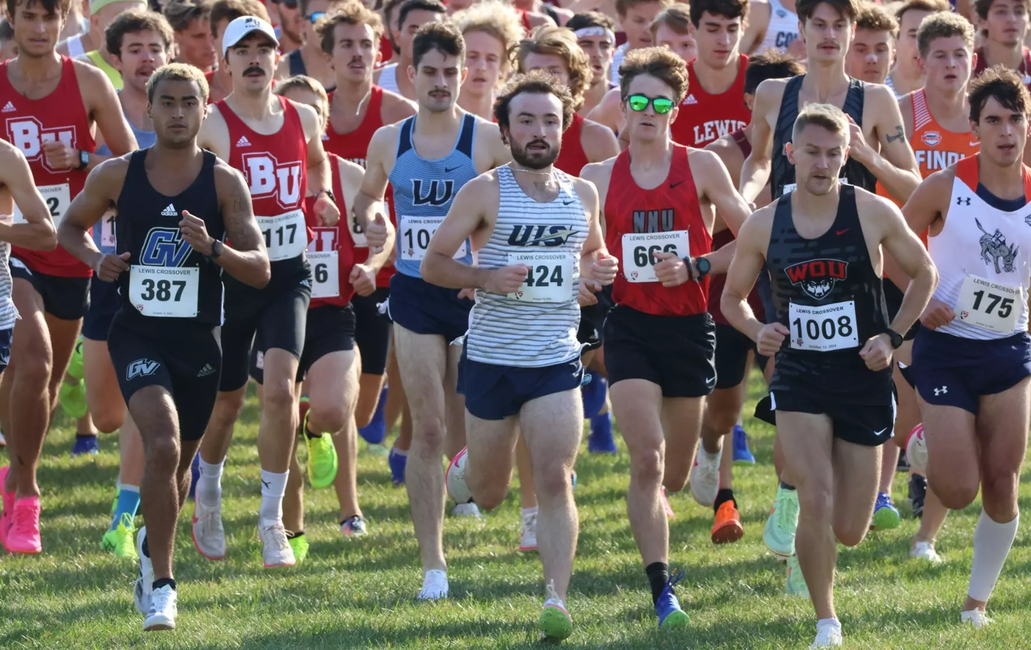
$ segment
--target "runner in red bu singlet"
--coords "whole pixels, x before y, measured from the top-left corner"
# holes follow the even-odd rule
[[[686,94],[687,72],[685,63],[667,48],[648,48],[628,53],[623,63],[620,89],[627,117],[628,149],[616,158],[586,166],[582,177],[595,183],[602,201],[607,248],[619,261],[619,271],[612,289],[615,305],[604,322],[605,358],[615,416],[631,454],[631,476],[628,505],[632,529],[641,553],[661,627],[685,626],[687,619],[672,590],[678,578],[668,573],[668,523],[660,501],[661,484],[674,491],[684,488],[699,433],[704,397],[712,391],[717,380],[713,360],[715,341],[712,319],[706,312],[709,271],[725,269],[729,254],[709,259],[716,209],[734,231],[749,213],[720,160],[712,153],[675,144],[668,136],[669,123]]]
[[[258,446],[262,469],[262,502],[258,525],[265,567],[292,565],[296,561],[282,524],[282,502],[298,419],[294,381],[303,346],[311,283],[305,251],[309,240],[303,202],[308,191],[315,197],[316,222],[332,227],[339,218],[322,141],[322,124],[313,108],[270,94],[278,41],[271,26],[259,18],[244,16],[228,24],[221,46],[224,64],[232,72],[233,93],[210,108],[198,142],[242,172],[247,182],[257,221],[265,239],[273,279],[261,291],[226,278],[226,321],[223,327],[223,368],[218,397],[201,452],[201,475],[196,492],[193,534],[197,549],[208,559],[221,559],[226,551],[221,519],[221,471],[233,427],[243,405],[251,345],[258,333],[266,380]],[[313,464],[319,467],[332,466],[316,459]]]
[[[64,25],[66,6],[55,0],[33,0],[12,5],[15,19],[11,21],[20,56],[0,65],[0,136],[19,149],[28,161],[35,181],[56,226],[83,185],[89,167],[94,164],[92,128],[97,127],[115,155],[124,154],[137,147],[109,79],[94,66],[62,57],[54,51]],[[6,518],[8,507],[16,509],[8,547],[15,552],[37,553],[42,549],[39,534],[39,487],[36,481],[36,468],[48,422],[87,307],[91,270],[61,248],[46,253],[15,247],[10,259],[14,302],[21,316],[14,330],[18,344],[12,351],[10,367],[0,384],[0,424],[7,434],[8,452],[13,462],[2,487]],[[13,222],[24,222],[25,218],[14,209]]]

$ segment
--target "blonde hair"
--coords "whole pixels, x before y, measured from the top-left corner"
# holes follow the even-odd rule
[[[304,75],[297,75],[288,78],[277,83],[274,93],[283,97],[291,90],[295,89],[304,90],[314,93],[319,97],[319,105],[317,108],[322,128],[324,131],[328,123],[329,115],[329,101],[327,92],[321,83],[317,80],[311,77]]]
[[[512,52],[524,34],[520,16],[513,6],[501,0],[484,0],[456,13],[451,18],[464,36],[471,32],[481,32],[496,38],[502,45],[502,82],[512,63]]]
[[[796,140],[801,132],[809,125],[819,126],[835,134],[845,134],[847,139],[849,132],[849,125],[848,120],[841,108],[828,104],[809,104],[800,110],[793,126],[792,139]]]
[[[589,59],[580,46],[574,33],[567,28],[551,26],[543,26],[534,30],[530,37],[521,40],[516,51],[519,72],[526,73],[525,60],[529,53],[560,56],[565,62],[569,71],[569,90],[574,102],[574,111],[579,110],[584,102],[584,95],[593,78]]]

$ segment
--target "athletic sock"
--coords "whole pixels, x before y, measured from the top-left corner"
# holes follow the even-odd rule
[[[821,629],[828,628],[836,629],[840,634],[841,630],[841,625],[839,620],[835,618],[828,618],[826,619],[818,619],[817,624],[817,628],[818,634]]]
[[[594,415],[590,419],[590,436],[596,439],[607,440],[612,438],[612,417],[611,412],[607,412]]]
[[[783,489],[793,491],[796,489],[795,486],[793,486],[783,481],[779,481],[779,487]]]
[[[984,602],[988,601],[1000,574],[1017,532],[1019,520],[1019,513],[1010,522],[1000,523],[993,521],[983,509],[975,529],[973,545],[974,551],[968,594],[970,598]]]
[[[267,522],[282,522],[282,504],[288,477],[289,471],[282,473],[273,473],[261,469],[262,497],[262,502],[260,510],[260,519],[263,525]]]
[[[297,532],[287,532],[286,535],[287,539],[293,539],[304,536],[304,530]]]
[[[660,562],[656,562],[646,566],[645,571],[649,581],[652,593],[653,601],[653,605],[657,602],[669,579],[668,564]]]
[[[152,586],[154,590],[158,589],[165,586],[170,586],[176,592],[177,586],[176,581],[171,578],[162,578],[154,581]]]
[[[734,497],[733,490],[729,488],[725,488],[723,489],[719,489],[714,503],[714,512],[718,512],[721,505],[729,500],[734,503],[734,507],[737,508],[736,500]]]
[[[112,518],[112,522],[109,530],[115,530],[121,521],[123,514],[127,513],[131,518],[135,518],[140,502],[140,488],[136,486],[127,485],[119,483],[119,487],[118,498],[116,508]]]
[[[524,520],[529,516],[536,516],[538,513],[538,506],[527,508],[521,508],[521,515]]]
[[[214,508],[220,503],[222,490],[220,481],[224,466],[225,460],[214,464],[205,461],[202,457],[199,461],[200,471],[195,492],[196,500],[206,507]]]

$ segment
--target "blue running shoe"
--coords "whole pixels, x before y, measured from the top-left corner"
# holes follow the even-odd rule
[[[199,450],[195,455],[191,465],[191,483],[189,491],[189,497],[191,500],[195,498],[196,487],[200,477],[200,465]]]
[[[405,472],[407,460],[407,452],[400,451],[392,447],[389,452],[388,463],[391,473],[392,482],[395,487],[399,487],[405,483]]]
[[[878,530],[894,529],[900,525],[900,515],[892,500],[890,495],[878,491],[871,529]]]
[[[599,413],[606,401],[607,395],[607,381],[600,375],[589,370],[585,373],[590,379],[588,383],[581,385],[581,393],[585,418],[591,418]]]
[[[72,449],[70,453],[71,457],[75,457],[88,454],[95,455],[99,453],[99,443],[96,435],[77,435]]]
[[[741,425],[735,425],[733,432],[733,460],[734,464],[756,464],[755,459],[748,446],[747,434]]]
[[[364,427],[359,428],[359,435],[370,445],[382,445],[386,435],[385,407],[386,405],[386,388],[384,388],[380,396],[377,407],[369,424]]]
[[[672,589],[684,576],[683,571],[675,570],[670,576],[655,605],[655,609],[658,616],[658,624],[660,629],[675,629],[684,627],[689,624],[689,616],[681,607],[679,602]]]
[[[613,437],[612,426],[612,416],[609,411],[608,413],[600,414],[593,416],[590,420],[591,425],[590,427],[591,431],[588,440],[588,449],[591,454],[608,454],[615,455],[618,451]]]

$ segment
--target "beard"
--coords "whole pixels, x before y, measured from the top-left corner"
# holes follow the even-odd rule
[[[539,170],[546,168],[554,164],[560,153],[560,147],[551,147],[549,144],[547,150],[540,150],[526,151],[529,144],[519,147],[513,142],[511,146],[511,152],[513,160],[521,166],[528,169]]]

